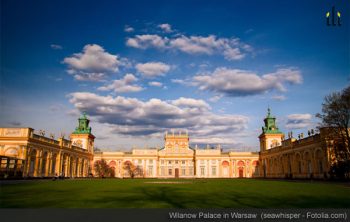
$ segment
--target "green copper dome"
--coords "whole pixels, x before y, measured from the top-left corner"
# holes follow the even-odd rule
[[[89,127],[89,121],[91,120],[87,119],[86,114],[84,111],[83,114],[78,120],[79,124],[77,128],[76,126],[75,132],[74,130],[73,134],[90,134],[91,132],[91,127]]]
[[[268,134],[278,134],[282,133],[281,130],[280,132],[276,123],[276,118],[271,115],[271,111],[269,107],[268,110],[267,116],[264,120],[265,126],[262,127],[262,129],[263,133]]]

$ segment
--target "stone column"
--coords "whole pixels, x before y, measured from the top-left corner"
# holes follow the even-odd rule
[[[24,157],[25,160],[23,172],[23,176],[26,177],[28,175],[29,171],[30,158],[30,154],[31,148],[28,146],[27,145],[26,151],[26,155]]]
[[[39,172],[39,164],[40,154],[40,150],[37,150],[35,158],[34,169],[34,171],[33,176],[36,177],[38,176]]]
[[[41,172],[42,176],[46,177],[47,175],[48,177],[48,170],[50,158],[49,157],[49,152],[47,152],[45,157],[45,155],[42,155],[42,164],[45,160],[45,164],[42,168],[41,166],[41,169],[44,168],[44,172]],[[47,159],[44,159],[45,158]]]
[[[67,161],[66,173],[67,177],[68,177],[72,176],[69,174],[71,173],[70,170],[71,164],[71,160],[70,156],[68,156],[66,157]]]
[[[67,171],[68,161],[67,157],[69,157],[67,155],[63,155],[63,160],[62,158],[63,162],[63,173],[66,178],[67,176]]]
[[[55,177],[57,173],[57,176],[60,176],[62,167],[61,166],[61,151],[59,151],[56,156],[55,168],[55,172],[53,172],[55,175]]]
[[[83,159],[82,168],[83,168],[82,173],[83,171],[83,177],[87,177],[88,176],[86,172],[86,161],[87,160]]]
[[[80,163],[81,165],[80,160],[81,162],[80,158],[77,158],[76,162],[77,160],[76,165],[76,177],[80,177]]]

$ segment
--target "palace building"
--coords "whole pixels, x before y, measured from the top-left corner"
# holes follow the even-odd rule
[[[113,175],[118,178],[140,177],[145,178],[247,178],[257,177],[278,178],[323,178],[328,177],[332,155],[332,142],[327,136],[326,130],[322,128],[318,134],[309,133],[309,137],[296,139],[291,135],[286,139],[283,133],[277,127],[276,118],[271,115],[269,108],[260,137],[260,152],[224,152],[219,145],[215,148],[209,148],[204,149],[190,146],[190,138],[187,132],[166,132],[164,136],[164,147],[160,148],[139,149],[135,148],[128,152],[123,151],[105,152],[94,152],[94,137],[89,126],[89,121],[84,113],[78,120],[79,125],[70,136],[69,140],[65,139],[63,135],[56,141],[53,135],[46,137],[44,131],[37,134],[30,128],[0,128],[0,139],[1,177],[51,177],[56,176],[71,177],[86,177],[90,175],[99,176],[94,170],[94,163],[104,160],[113,171]],[[131,166],[138,171],[135,175],[129,170]]]
[[[103,159],[115,170],[115,176],[121,178],[130,177],[128,170],[125,170],[125,163],[131,163],[143,171],[137,175],[137,177],[158,178],[226,178],[249,177],[255,177],[259,176],[258,165],[259,156],[257,152],[222,152],[220,145],[213,149],[207,149],[191,148],[189,144],[190,141],[188,133],[179,132],[177,133],[166,133],[164,137],[164,147],[160,149],[134,149],[130,152],[107,152],[95,153],[94,160],[97,161]]]
[[[331,164],[334,160],[333,152],[334,148],[334,141],[330,138],[328,136],[327,128],[321,128],[319,133],[315,134],[314,135],[313,130],[308,132],[308,137],[303,138],[303,134],[299,134],[298,139],[292,137],[294,136],[290,132],[286,140],[284,133],[280,132],[276,124],[276,119],[271,116],[269,108],[267,117],[264,119],[265,125],[262,129],[262,133],[259,137],[260,141],[260,153],[259,158],[261,163],[260,166],[261,177],[278,178],[328,178]]]
[[[45,132],[41,131],[37,135],[32,128],[0,128],[0,147],[1,169],[0,173],[2,177],[51,177],[55,176],[72,177],[87,177],[91,169],[91,162],[93,161],[94,137],[91,133],[91,129],[89,126],[89,121],[85,114],[79,120],[79,125],[76,129],[70,136],[70,140],[65,139],[63,135],[56,141],[53,135],[49,137],[45,137]]]

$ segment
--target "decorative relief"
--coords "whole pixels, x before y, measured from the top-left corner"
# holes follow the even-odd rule
[[[18,156],[18,150],[15,148],[10,148],[5,151],[5,156]]]
[[[75,140],[73,143],[74,146],[79,146],[77,147],[83,148],[83,144],[82,140]]]
[[[4,136],[13,137],[20,137],[22,136],[21,131],[21,129],[5,129],[4,132]]]

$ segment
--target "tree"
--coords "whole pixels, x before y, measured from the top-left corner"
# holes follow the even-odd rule
[[[123,169],[126,170],[132,179],[136,176],[143,176],[143,171],[141,167],[139,166],[134,165],[132,162],[128,161],[125,161],[127,162],[124,162]]]
[[[98,177],[113,177],[115,176],[115,172],[113,168],[109,167],[109,166],[105,160],[103,159],[95,161],[94,166],[95,173],[96,173]]]
[[[319,113],[315,116],[322,120],[321,127],[325,127],[328,128],[330,138],[332,138],[334,147],[334,152],[335,160],[331,167],[331,174],[335,175],[338,177],[345,177],[349,178],[350,168],[350,126],[350,86],[349,86],[340,92],[335,92],[330,94],[325,97],[322,106],[322,114]]]

